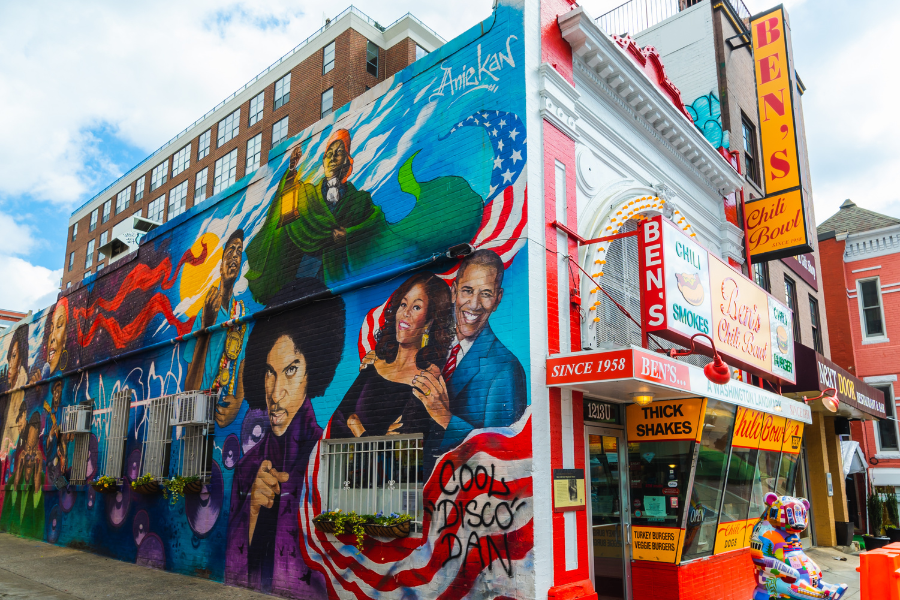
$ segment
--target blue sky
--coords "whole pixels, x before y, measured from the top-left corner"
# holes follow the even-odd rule
[[[72,211],[322,25],[322,4],[308,0],[269,0],[265,3],[213,0],[130,2],[84,0],[78,3],[0,3],[0,157],[0,307],[21,310],[38,309],[53,301],[63,266],[67,220]],[[863,207],[900,217],[900,193],[892,182],[900,161],[890,149],[900,133],[900,124],[893,117],[898,85],[888,58],[899,54],[900,3],[826,0],[786,0],[792,23],[796,67],[808,90],[803,97],[816,216],[819,223],[835,212],[844,198],[852,198]],[[448,40],[489,14],[492,0],[459,0],[452,2],[393,0],[357,0],[353,4],[384,25],[411,11]],[[622,0],[583,0],[585,8],[595,17],[620,4]],[[772,6],[775,2],[744,0],[753,13]],[[328,17],[340,12],[346,5],[330,4]]]

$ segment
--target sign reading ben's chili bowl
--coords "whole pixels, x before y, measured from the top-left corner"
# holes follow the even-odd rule
[[[638,233],[642,302],[642,326],[645,331],[688,347],[691,336],[701,332],[715,339],[716,348],[729,364],[763,376],[775,376],[779,381],[793,383],[796,379],[792,330],[793,312],[758,286],[702,247],[667,219],[659,216],[642,222]],[[697,343],[708,348],[708,342],[703,338],[697,338]]]

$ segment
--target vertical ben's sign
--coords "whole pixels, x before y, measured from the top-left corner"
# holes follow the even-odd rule
[[[766,197],[746,203],[745,207],[749,249],[753,261],[765,261],[797,255],[813,251],[809,243],[801,167],[797,121],[795,115],[796,81],[790,58],[790,39],[784,11],[779,7],[751,18],[751,27],[756,76],[762,167]]]

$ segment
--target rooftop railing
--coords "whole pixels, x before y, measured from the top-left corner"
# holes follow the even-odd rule
[[[410,18],[440,40],[443,44],[447,42],[444,39],[412,14],[408,13],[402,16],[393,23],[386,27],[382,25],[352,5],[332,19],[328,19],[324,25],[249,81],[168,141],[101,191],[97,193],[73,211],[72,216],[119,185],[120,182],[126,178],[191,130],[223,107],[241,93],[305,47],[334,23],[346,15],[352,13],[383,33],[404,19]]]
[[[596,18],[596,22],[606,33],[620,35],[628,34],[635,35],[705,0],[630,0]],[[742,0],[720,0],[723,4],[745,28],[751,13]]]

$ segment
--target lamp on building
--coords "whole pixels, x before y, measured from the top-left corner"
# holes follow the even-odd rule
[[[824,407],[831,412],[837,412],[839,405],[839,401],[837,397],[837,390],[834,388],[826,388],[820,395],[813,398],[808,398],[803,395],[803,401],[807,404],[812,401],[821,399]],[[825,395],[831,390],[831,394]]]
[[[645,406],[649,404],[653,401],[654,397],[653,393],[647,392],[638,392],[630,394],[633,400],[636,404],[641,406]]]
[[[701,333],[697,333],[690,338],[691,348],[687,350],[663,349],[658,351],[662,352],[671,357],[687,356],[695,353],[694,337],[703,337],[709,340],[713,351],[713,362],[706,365],[703,370],[706,377],[712,382],[721,385],[727,384],[731,379],[731,370],[716,350],[714,340],[708,335]]]

